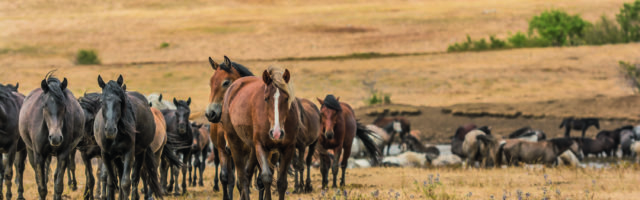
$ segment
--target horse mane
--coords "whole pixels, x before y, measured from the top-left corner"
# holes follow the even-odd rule
[[[342,111],[342,108],[339,102],[335,97],[334,95],[330,94],[328,94],[325,98],[322,106],[325,107],[338,111]]]
[[[46,83],[47,81],[47,86],[49,89],[48,93],[53,97],[55,102],[61,103],[65,101],[66,95],[62,90],[60,87],[61,82],[58,78],[54,77],[53,72],[55,72],[55,69],[54,71],[50,71],[45,77]]]
[[[232,67],[239,73],[241,77],[251,76],[255,76],[254,75],[249,69],[244,66],[240,64],[235,62],[231,62],[231,67]],[[231,69],[226,62],[221,64],[220,63],[220,68],[229,73],[231,73]]]
[[[13,91],[10,86],[7,86],[0,84],[0,99],[6,99],[4,100],[11,99],[13,95]]]
[[[99,110],[101,106],[101,102],[100,98],[101,94],[99,93],[85,93],[84,96],[79,98],[78,101],[81,107],[89,111],[94,114]]]
[[[555,138],[548,140],[550,142],[555,146],[559,148],[567,147],[571,146],[574,142],[575,141],[571,138],[566,138],[562,137],[564,138]]]
[[[274,66],[270,66],[267,70],[269,75],[271,75],[272,83],[274,86],[283,92],[287,93],[289,96],[288,101],[287,103],[290,108],[292,104],[295,100],[295,95],[293,90],[290,84],[289,84],[283,79],[283,75],[285,71],[282,68]]]
[[[121,106],[121,117],[118,123],[118,130],[123,133],[132,137],[135,137],[136,129],[135,122],[136,119],[133,107],[125,91],[117,82],[113,81],[109,81],[104,87],[102,96],[105,96],[105,94],[113,94],[117,96],[121,101],[124,106]],[[104,103],[104,101],[101,102]]]
[[[515,138],[520,136],[524,136],[522,135],[528,132],[531,128],[529,126],[525,126],[525,127],[519,129],[515,131],[508,136],[508,138]]]

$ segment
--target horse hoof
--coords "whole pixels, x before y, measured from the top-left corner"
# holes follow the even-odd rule
[[[306,186],[304,190],[305,193],[311,193],[313,190],[314,189],[310,186]]]
[[[204,186],[203,182],[199,182],[198,184],[200,187],[204,187]]]
[[[218,187],[217,185],[213,187],[213,191],[217,192],[221,191],[219,189],[219,185]]]

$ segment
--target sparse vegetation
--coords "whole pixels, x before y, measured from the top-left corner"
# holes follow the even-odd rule
[[[532,18],[529,23],[529,32],[533,34],[534,30],[540,37],[548,41],[550,41],[553,46],[560,46],[577,45],[576,41],[583,36],[583,32],[586,27],[590,26],[590,24],[577,15],[572,15],[560,10],[552,10],[543,12],[539,15]]]
[[[166,42],[162,42],[160,46],[161,49],[167,48],[171,45],[170,44]]]
[[[625,42],[633,42],[640,41],[640,0],[637,0],[632,3],[625,3],[616,16],[617,21],[619,24],[624,35]]]
[[[622,43],[625,41],[625,37],[623,33],[620,29],[615,23],[615,21],[609,20],[606,16],[602,16],[599,21],[592,26],[588,27],[585,31],[583,39],[586,44],[593,45],[614,44],[618,43]]]
[[[90,50],[84,49],[80,49],[82,50],[79,50],[76,56],[76,64],[83,65],[91,65],[100,64],[100,61],[97,54],[95,50],[89,49]]]
[[[629,63],[629,62],[620,61],[619,64],[621,69],[626,76],[626,78],[630,81],[632,86],[639,92],[640,92],[640,68],[638,68],[638,65]]]

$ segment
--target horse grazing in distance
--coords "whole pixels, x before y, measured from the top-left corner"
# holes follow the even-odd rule
[[[559,127],[560,128],[566,127],[565,128],[565,136],[566,138],[570,138],[570,132],[572,129],[575,130],[581,130],[582,132],[582,138],[584,138],[586,131],[590,126],[594,126],[598,129],[600,129],[599,120],[596,118],[574,118],[570,117],[568,118],[564,118],[562,122]]]
[[[466,134],[473,130],[474,130],[478,127],[474,124],[467,124],[457,128],[455,135],[450,139],[452,140],[451,145],[451,149],[452,153],[458,156],[463,159],[466,158],[466,154],[464,153],[462,149],[463,143],[465,139]]]
[[[216,167],[215,170],[213,191],[219,191],[218,182],[218,176],[220,176],[220,181],[223,188],[223,199],[233,199],[232,195],[234,190],[235,180],[233,169],[233,164],[230,153],[226,149],[227,147],[223,129],[220,120],[222,112],[223,99],[226,92],[230,85],[236,80],[242,77],[254,77],[253,73],[243,65],[233,62],[226,56],[224,56],[224,62],[219,64],[209,57],[209,62],[214,72],[210,79],[209,83],[210,89],[209,104],[206,110],[205,115],[210,123],[210,138],[214,146],[214,151],[208,159],[208,161],[213,161]],[[218,166],[221,166],[219,175],[218,173]]]
[[[192,121],[191,125],[193,137],[193,143],[191,147],[192,152],[193,156],[193,167],[189,168],[189,181],[191,184],[191,186],[196,186],[196,182],[200,186],[204,186],[203,177],[203,173],[205,169],[206,165],[205,161],[210,150],[209,141],[210,143],[209,134],[209,125],[198,124]],[[198,182],[198,179],[197,172],[201,173],[200,174],[200,178]],[[192,176],[192,169],[193,168],[193,174]]]
[[[399,134],[401,141],[405,139],[403,138],[410,133],[410,122],[407,118],[400,116],[390,117],[386,117],[388,110],[385,110],[385,112],[379,116],[371,123],[381,128],[385,129],[390,136],[388,141],[386,141],[387,151],[388,156],[390,152],[390,147],[394,140],[394,135]],[[400,146],[402,144],[399,144],[399,148]]]
[[[121,74],[116,81],[111,80],[105,84],[101,76],[98,76],[98,84],[102,89],[101,108],[96,115],[94,123],[94,132],[96,141],[102,152],[102,158],[108,175],[107,186],[107,199],[114,199],[116,186],[119,182],[119,197],[125,199],[129,198],[130,193],[133,200],[139,198],[137,191],[140,177],[144,178],[157,198],[162,198],[163,192],[158,181],[158,162],[151,147],[156,133],[156,126],[153,114],[149,108],[149,104],[144,96],[140,93],[126,90]]]
[[[272,151],[277,151],[279,155],[279,161],[277,183],[277,190],[279,194],[279,199],[285,199],[285,194],[287,187],[287,170],[294,156],[298,132],[304,127],[300,119],[300,113],[298,103],[292,90],[288,84],[291,77],[290,72],[276,67],[270,67],[262,73],[262,79],[255,77],[243,77],[236,80],[229,86],[223,101],[221,120],[227,141],[235,164],[241,195],[241,199],[249,199],[249,193],[250,179],[253,175],[256,166],[259,165],[260,173],[257,183],[260,190],[260,198],[271,199],[271,187],[273,179],[273,174],[269,159]]]
[[[5,157],[7,159],[0,167],[2,174],[0,174],[0,199],[3,195],[2,191],[3,187],[1,183],[4,181],[7,190],[6,197],[7,199],[11,199],[12,195],[11,188],[11,179],[13,175],[13,165],[14,159],[19,161],[16,163],[18,184],[18,199],[24,199],[23,195],[22,174],[24,167],[24,156],[20,157],[16,159],[16,153],[20,151],[20,155],[26,155],[24,151],[24,142],[20,139],[19,124],[19,115],[25,96],[17,92],[18,83],[16,86],[0,84],[0,154],[0,160]]]
[[[607,137],[598,137],[595,139],[588,138],[572,137],[573,140],[577,142],[580,146],[584,155],[588,157],[591,153],[592,154],[596,156],[600,156],[603,152],[604,153],[608,156],[612,156],[610,149],[613,149],[614,142],[611,138]]]
[[[521,162],[532,164],[538,163],[550,166],[557,163],[557,158],[566,151],[569,150],[581,160],[585,157],[579,145],[579,143],[570,138],[553,138],[553,139],[535,142],[513,139],[507,139],[503,147],[504,155],[508,164],[511,165],[516,165]]]
[[[355,114],[350,105],[341,102],[334,95],[328,94],[324,100],[317,98],[317,100],[321,106],[322,131],[318,139],[319,144],[318,152],[321,158],[322,188],[327,188],[328,182],[328,178],[329,166],[331,166],[333,177],[333,188],[338,187],[336,186],[339,162],[342,169],[342,173],[340,185],[342,188],[345,184],[345,172],[351,152],[351,147],[354,137],[358,137],[364,144],[367,148],[375,166],[378,164],[381,153],[373,140],[375,133],[369,130],[363,125],[356,121]],[[333,159],[330,158],[328,151],[330,148],[335,153]]]
[[[62,81],[52,76],[50,71],[41,83],[41,87],[34,90],[25,98],[22,109],[20,111],[19,123],[20,135],[27,148],[27,155],[29,155],[29,160],[36,173],[36,177],[40,199],[45,199],[47,195],[46,175],[45,170],[46,160],[53,156],[57,156],[58,161],[54,178],[55,181],[54,188],[55,193],[53,199],[62,199],[64,173],[67,167],[70,154],[82,138],[84,130],[84,118],[82,109],[74,96],[67,88],[67,78]],[[11,157],[9,162],[14,161]],[[10,182],[9,178],[5,183]]]

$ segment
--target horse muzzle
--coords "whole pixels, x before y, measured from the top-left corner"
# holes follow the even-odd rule
[[[117,127],[105,127],[105,138],[110,139],[115,139],[117,134]]]
[[[330,132],[325,132],[324,134],[326,138],[331,140],[332,139],[334,138],[334,132],[332,131],[328,131]]]
[[[205,115],[208,121],[213,122],[211,123],[216,123],[220,122],[221,119],[222,107],[220,104],[216,103],[211,103],[207,108],[205,111]]]
[[[49,135],[48,140],[49,138],[50,145],[55,147],[60,146],[63,142],[63,136],[60,134],[51,134],[53,135]]]

